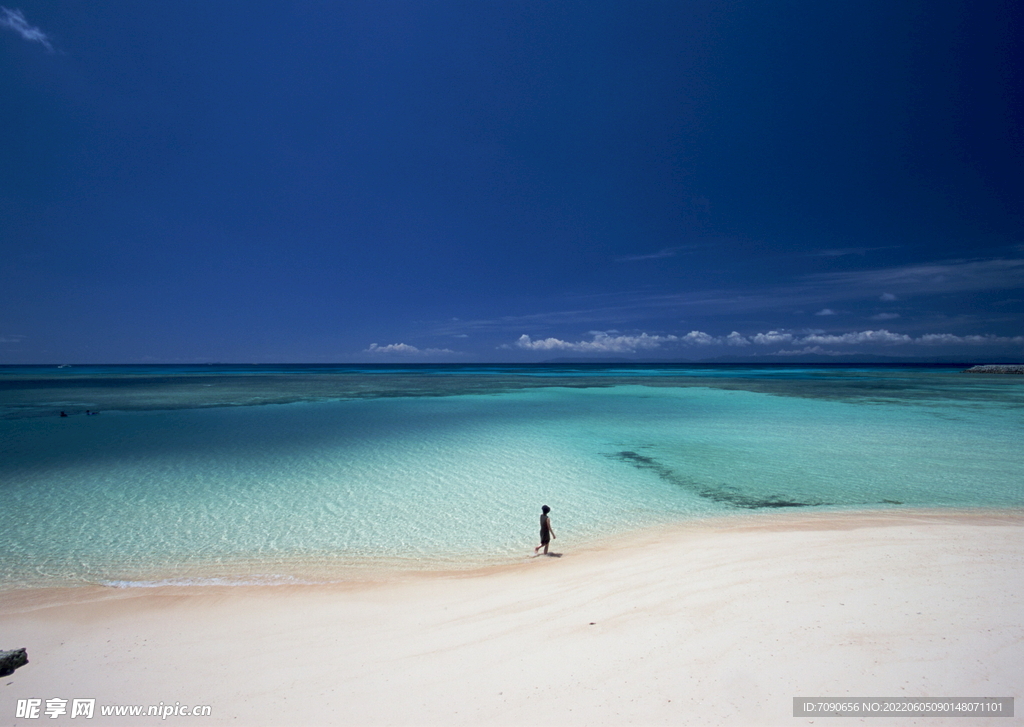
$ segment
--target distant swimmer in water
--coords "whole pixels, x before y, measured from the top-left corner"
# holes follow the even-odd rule
[[[542,513],[540,517],[540,538],[541,544],[535,547],[535,555],[543,547],[545,554],[548,554],[548,549],[550,540],[555,538],[556,536],[551,525],[551,521],[548,515],[550,511],[550,507],[545,504],[542,508]]]
[[[66,417],[68,416],[66,412],[65,411],[61,411],[60,413],[60,417]]]

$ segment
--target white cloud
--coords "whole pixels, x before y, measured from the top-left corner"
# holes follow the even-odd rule
[[[26,336],[20,335],[0,335],[0,343],[20,343]]]
[[[616,353],[631,352],[658,348],[667,343],[701,346],[721,345],[740,346],[750,345],[750,341],[735,330],[726,337],[714,336],[700,330],[694,330],[682,336],[670,335],[650,335],[643,333],[636,335],[615,335],[617,331],[592,331],[593,340],[572,342],[552,337],[534,340],[524,333],[516,342],[517,347],[530,350],[561,350],[579,352],[595,352]]]
[[[417,347],[402,343],[380,346],[376,343],[373,343],[363,352],[368,353],[420,353]]]
[[[872,343],[910,343],[914,340],[909,335],[893,333],[883,329],[875,331],[871,330],[837,335],[829,335],[817,334],[806,336],[800,341],[801,343],[824,344],[847,344]]]
[[[916,338],[884,329],[837,334],[827,334],[821,331],[811,332],[801,336],[774,330],[749,337],[755,344],[772,345],[782,343],[790,343],[806,346],[801,350],[778,351],[785,354],[816,353],[835,355],[834,351],[821,350],[819,345],[852,345],[869,343],[884,344],[939,345],[948,344],[1015,344],[1024,343],[1024,336],[1008,337],[1001,337],[993,335],[977,335],[959,336],[952,334],[926,334]],[[890,313],[873,316],[880,320],[898,318],[899,314]]]
[[[596,352],[632,352],[639,349],[646,350],[657,348],[666,342],[670,342],[680,340],[675,336],[653,336],[643,333],[638,336],[618,335],[612,335],[608,332],[594,331],[592,340],[571,342],[551,337],[544,339],[534,340],[524,333],[516,342],[516,346],[523,349],[545,351],[560,350],[589,353]]]
[[[584,345],[584,342],[572,343],[551,337],[534,341],[526,334],[522,334],[516,342],[516,347],[532,350],[575,350]]]
[[[885,292],[880,296],[879,300],[886,302],[892,302],[898,300],[897,296],[893,294]]]
[[[837,314],[834,311],[828,308],[824,308],[814,314],[817,316],[832,316]]]
[[[752,337],[753,342],[762,345],[769,345],[792,342],[794,339],[794,334],[772,330],[766,333],[759,333]]]
[[[922,343],[933,344],[942,344],[961,343],[965,342],[964,338],[951,334],[926,334],[920,338]]]
[[[700,345],[710,345],[719,342],[717,339],[702,331],[693,330],[681,338],[684,343]]]
[[[668,343],[701,347],[718,346],[745,346],[753,344],[776,347],[784,343],[799,347],[775,351],[773,355],[821,354],[826,355],[844,355],[839,351],[821,348],[824,346],[852,346],[861,344],[933,346],[952,345],[1001,345],[1024,344],[1024,336],[1006,337],[983,335],[926,334],[915,338],[910,335],[880,329],[834,334],[829,334],[817,329],[798,333],[776,330],[745,336],[736,331],[724,336],[715,336],[695,329],[684,335],[627,335],[612,331],[591,331],[592,340],[569,341],[552,337],[536,340],[523,333],[515,343],[514,347],[534,351],[570,351],[580,353],[629,353],[660,348]],[[419,352],[416,348],[403,344],[393,344],[387,347],[372,346],[368,351]],[[503,344],[498,348],[514,348],[508,344]],[[891,318],[899,314],[887,314]]]
[[[926,345],[945,344],[1019,344],[1024,343],[1024,336],[1008,337],[1002,337],[991,335],[978,335],[958,336],[951,334],[925,334],[915,341]]]
[[[650,335],[643,333],[637,336],[615,335],[616,331],[593,331],[589,333],[595,338],[591,341],[569,342],[554,338],[534,341],[525,335],[520,337],[517,346],[537,350],[547,350],[558,349],[578,351],[594,351],[625,352],[640,349],[651,349],[660,347],[663,343],[678,343],[688,345],[705,346],[726,344],[736,346],[748,345],[749,341],[736,331],[725,337],[713,336],[700,330],[693,330],[683,336],[669,335]]]
[[[900,318],[900,314],[896,313],[883,312],[870,317],[873,320],[890,320]]]
[[[448,349],[429,348],[423,349],[403,343],[389,344],[385,346],[380,346],[376,343],[372,343],[363,353],[382,354],[422,355],[426,356],[444,354],[454,354],[458,352]]]
[[[53,52],[53,47],[48,37],[41,29],[30,25],[20,10],[13,10],[0,6],[0,27],[5,27],[16,32],[24,39],[33,42],[37,42],[44,46],[48,51]]]
[[[832,345],[843,344],[847,345],[869,343],[927,345],[961,345],[966,344],[981,345],[985,344],[992,345],[1019,344],[1024,343],[1024,336],[1006,337],[991,335],[974,335],[960,336],[952,334],[927,334],[914,338],[909,335],[891,332],[885,329],[878,329],[834,335],[816,333],[793,339],[793,343],[811,345],[823,344]],[[823,353],[830,353],[825,351],[812,351]]]

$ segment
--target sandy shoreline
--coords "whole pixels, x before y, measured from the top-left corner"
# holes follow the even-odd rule
[[[766,519],[741,518],[659,528],[574,553],[566,537],[554,542],[564,557],[527,559],[517,564],[466,572],[383,574],[369,581],[323,586],[87,588],[0,594],[0,648],[28,647],[31,663],[1,680],[0,724],[39,724],[41,720],[15,719],[17,699],[96,698],[97,714],[85,724],[128,724],[128,717],[101,717],[98,705],[209,704],[212,714],[202,724],[283,725],[434,725],[807,724],[791,716],[793,696],[1021,697],[1024,685],[1024,514],[1020,511],[890,511],[861,513],[794,513]],[[875,719],[870,724],[993,724],[992,719]],[[77,724],[80,719],[44,717],[47,724]]]

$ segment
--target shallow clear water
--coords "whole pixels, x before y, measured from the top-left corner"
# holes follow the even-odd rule
[[[656,523],[738,512],[775,513],[793,508],[1016,507],[1024,506],[1024,385],[1014,377],[965,375],[950,369],[855,369],[635,367],[439,367],[372,370],[356,367],[230,367],[53,369],[0,368],[0,515],[0,588],[88,583],[333,581],[346,569],[384,564],[429,567],[508,561],[532,552],[540,504],[550,504],[560,549]],[[103,408],[99,416],[84,416],[85,408]]]

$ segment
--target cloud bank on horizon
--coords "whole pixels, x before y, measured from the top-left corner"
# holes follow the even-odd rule
[[[632,353],[655,350],[683,352],[694,347],[743,347],[752,345],[776,348],[765,355],[783,355],[820,354],[836,356],[849,355],[854,352],[822,349],[822,346],[854,346],[860,344],[880,344],[892,353],[893,347],[924,346],[936,349],[949,345],[984,347],[1024,346],[1024,336],[1002,337],[989,334],[985,335],[924,334],[916,337],[881,329],[828,335],[823,331],[798,333],[774,330],[747,336],[734,331],[724,336],[715,336],[695,329],[684,335],[627,335],[614,331],[592,331],[591,339],[572,342],[551,337],[535,340],[525,333],[513,344],[518,348],[531,351],[564,351],[578,353]],[[781,344],[803,347],[797,349],[780,347]]]
[[[457,352],[446,348],[442,349],[436,348],[421,348],[411,345],[403,343],[397,343],[381,346],[376,343],[372,343],[363,353],[378,355],[382,355],[397,354],[403,356],[435,356],[456,355]]]

